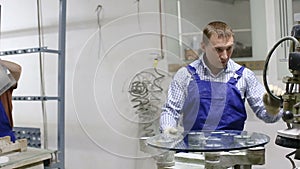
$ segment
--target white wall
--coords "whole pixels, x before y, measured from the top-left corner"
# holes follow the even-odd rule
[[[138,72],[148,68],[152,68],[153,60],[160,49],[158,3],[154,1],[140,1],[140,12],[153,12],[136,15],[137,4],[128,0],[105,0],[101,1],[93,0],[74,0],[67,2],[67,12],[68,20],[66,48],[66,161],[66,168],[70,169],[85,168],[102,168],[113,169],[122,167],[128,169],[151,169],[155,168],[153,160],[139,150],[137,137],[139,132],[138,126],[132,119],[135,113],[129,100],[128,87],[131,78]],[[38,46],[36,7],[36,1],[30,0],[23,1],[15,0],[0,0],[2,6],[1,21],[1,50],[17,49]],[[259,168],[289,168],[290,164],[283,156],[291,151],[274,145],[274,139],[277,130],[285,127],[283,123],[271,124],[266,124],[250,116],[246,126],[248,130],[263,132],[269,135],[272,140],[267,146],[267,163]],[[13,60],[21,64],[23,68],[23,73],[19,84],[19,88],[15,91],[14,95],[40,95],[39,61],[37,54],[27,54],[10,56],[1,59]],[[42,127],[42,121],[41,106],[39,102],[24,102],[14,101],[14,117],[16,126]],[[44,20],[45,46],[51,49],[57,49],[57,30],[58,2],[48,1],[42,3]],[[45,73],[46,93],[51,96],[56,95],[57,86],[57,57],[52,54],[45,54]],[[56,148],[56,104],[53,100],[47,103],[49,135],[49,148]],[[103,5],[101,37],[100,42],[102,55],[98,56],[99,48],[99,38],[95,9],[98,4]],[[160,61],[158,66],[162,70],[166,70],[166,60]]]

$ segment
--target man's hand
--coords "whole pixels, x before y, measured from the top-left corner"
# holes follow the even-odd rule
[[[182,140],[183,139],[182,132],[180,128],[170,127],[168,127],[164,129],[163,134],[165,136],[170,139],[170,138],[173,139],[174,143]]]
[[[275,99],[267,93],[265,93],[263,97],[263,102],[266,109],[269,114],[274,115],[278,114],[280,109],[281,101]],[[269,88],[272,93],[276,96],[282,96],[284,93],[284,91],[280,88],[278,86],[270,85],[269,84]]]
[[[172,127],[167,127],[163,132],[163,134],[173,135],[177,135],[178,134],[178,130],[176,128]]]

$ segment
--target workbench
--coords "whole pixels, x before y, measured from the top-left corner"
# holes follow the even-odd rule
[[[5,156],[9,158],[9,161],[4,163],[0,163],[0,169],[43,169],[44,167],[44,163],[49,164],[55,157],[56,150],[51,150],[35,148],[28,147],[26,151],[16,152],[12,152],[2,155],[2,157]]]

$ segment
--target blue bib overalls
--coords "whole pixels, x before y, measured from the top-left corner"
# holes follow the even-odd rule
[[[241,96],[240,92],[235,85],[238,81],[242,75],[244,67],[242,67],[236,71],[234,76],[226,83],[201,80],[194,67],[188,65],[187,68],[191,74],[193,79],[189,84],[188,89],[188,94],[182,110],[183,116],[183,126],[185,131],[196,130],[243,130],[245,121],[247,117],[246,110],[245,111],[244,101]]]
[[[13,130],[12,132],[12,127],[10,125],[9,120],[6,114],[5,110],[1,101],[0,102],[0,137],[9,136],[11,137],[11,141],[14,142],[15,142],[15,136]]]

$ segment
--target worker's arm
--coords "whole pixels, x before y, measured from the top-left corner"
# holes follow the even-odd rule
[[[18,81],[20,77],[22,69],[21,66],[13,62],[5,60],[0,60],[0,64],[8,69],[13,77],[14,77],[15,80]]]

